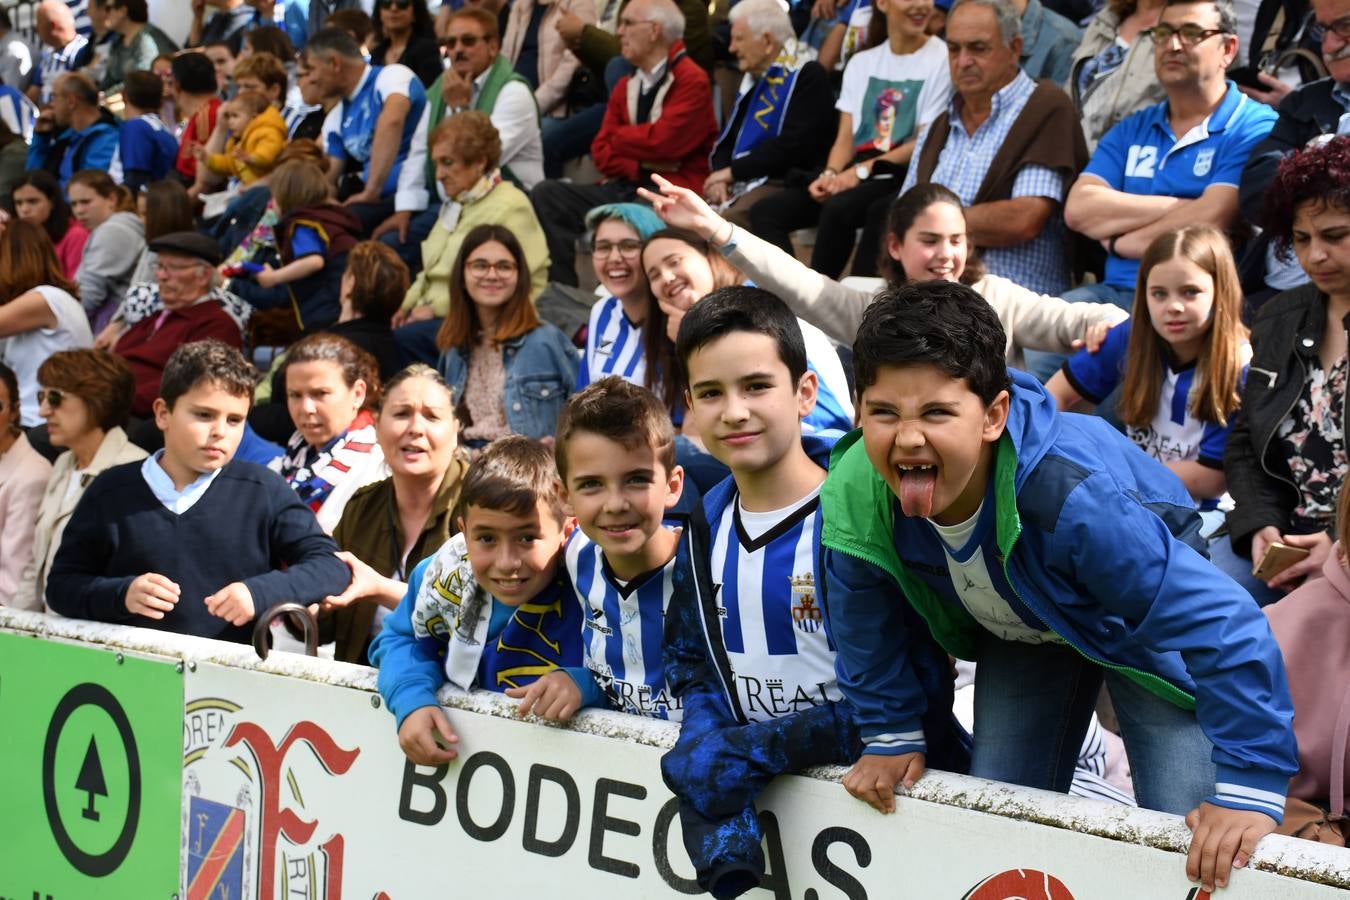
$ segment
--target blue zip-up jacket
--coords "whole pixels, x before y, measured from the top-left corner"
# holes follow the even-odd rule
[[[512,432],[537,439],[554,436],[559,415],[576,378],[580,360],[578,350],[558,328],[548,323],[542,324],[521,336],[502,342],[503,366],[506,374],[503,402],[506,418]],[[469,360],[468,353],[454,346],[441,353],[439,369],[453,391],[456,404],[462,401],[468,378]]]
[[[1056,413],[1054,401],[1032,377],[1014,370],[1007,430],[999,442],[992,474],[997,552],[1010,606],[1031,625],[1051,629],[1085,657],[1119,672],[1180,707],[1192,708],[1212,745],[1219,781],[1211,804],[1263,812],[1280,821],[1287,782],[1298,768],[1290,699],[1280,651],[1253,598],[1205,559],[1193,502],[1177,477],[1098,418]],[[977,624],[960,603],[951,584],[942,542],[928,522],[898,514],[898,501],[868,461],[857,431],[838,442],[822,497],[827,590],[824,599],[837,646],[840,688],[855,708],[868,753],[899,754],[924,750],[924,699],[904,650],[903,607],[918,609],[949,654],[973,660]],[[908,604],[897,603],[897,582]]]
[[[49,157],[60,143],[67,140],[57,173],[63,190],[74,172],[86,169],[108,169],[119,146],[119,128],[115,121],[106,115],[81,132],[68,128],[58,133],[34,133],[29,151],[27,165],[29,170],[47,168]]]

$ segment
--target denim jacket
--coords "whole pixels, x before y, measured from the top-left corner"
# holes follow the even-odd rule
[[[563,332],[551,324],[543,323],[537,328],[501,344],[505,379],[503,400],[506,418],[512,432],[537,439],[554,435],[557,421],[569,393],[576,380],[580,354]],[[469,359],[465,348],[452,347],[441,354],[439,369],[453,391],[456,404],[461,402],[468,377]]]

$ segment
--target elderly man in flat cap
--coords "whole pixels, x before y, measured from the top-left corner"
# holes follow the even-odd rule
[[[240,325],[227,313],[217,290],[216,268],[222,260],[216,241],[195,232],[176,232],[150,242],[150,249],[158,253],[155,271],[161,308],[140,319],[117,340],[112,350],[128,362],[135,377],[135,393],[131,411],[133,416],[150,417],[153,401],[158,395],[163,368],[172,352],[182,344],[214,338],[236,348],[242,345]]]

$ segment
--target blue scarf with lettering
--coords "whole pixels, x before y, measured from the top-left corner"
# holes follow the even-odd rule
[[[752,87],[738,96],[735,107],[726,127],[717,142],[722,144],[745,104],[750,104],[734,142],[732,158],[737,159],[749,153],[764,139],[777,136],[781,131],[801,65],[809,58],[798,54],[793,48],[786,46],[779,56]]]

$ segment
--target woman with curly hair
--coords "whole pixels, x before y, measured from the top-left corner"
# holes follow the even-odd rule
[[[1253,359],[1225,456],[1225,469],[1235,506],[1227,518],[1231,544],[1221,541],[1211,546],[1214,562],[1250,589],[1258,600],[1272,601],[1321,571],[1334,540],[1337,498],[1346,470],[1347,330],[1350,326],[1350,137],[1337,137],[1284,158],[1267,193],[1264,227],[1282,249],[1290,246],[1311,283],[1279,294],[1263,305],[1252,326]],[[1251,577],[1251,569],[1275,542],[1308,550],[1309,556],[1263,582]]]

